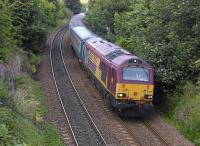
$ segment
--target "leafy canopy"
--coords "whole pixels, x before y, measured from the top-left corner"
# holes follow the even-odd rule
[[[195,80],[195,78],[198,74],[198,68],[195,67],[195,61],[200,58],[200,12],[200,0],[181,0],[177,1],[171,0],[147,0],[121,1],[110,0],[106,1],[98,0],[91,0],[89,4],[89,9],[86,18],[88,26],[99,35],[111,40],[140,57],[145,59],[154,67],[156,74],[156,87],[162,87],[162,91],[171,92],[177,84],[180,84],[189,79]]]
[[[80,0],[65,0],[65,4],[67,8],[68,8],[75,14],[77,14],[81,12],[81,5]]]

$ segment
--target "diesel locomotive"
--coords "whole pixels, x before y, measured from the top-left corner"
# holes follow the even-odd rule
[[[71,45],[80,62],[84,67],[91,77],[92,81],[99,90],[104,96],[109,103],[116,109],[140,109],[147,105],[152,105],[154,85],[153,77],[154,77],[153,69],[147,62],[131,53],[118,46],[103,39],[99,37],[88,29],[83,23],[84,13],[82,13],[72,17],[69,26],[70,37],[71,41]]]

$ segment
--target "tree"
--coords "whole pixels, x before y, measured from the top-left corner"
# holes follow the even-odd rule
[[[57,15],[56,7],[53,2],[49,2],[46,0],[31,0],[27,1],[21,0],[17,0],[19,1],[13,1],[13,5],[14,9],[13,8],[12,14],[13,20],[14,18],[13,25],[16,27],[20,27],[20,33],[22,37],[21,39],[22,43],[21,47],[25,48],[32,51],[36,53],[41,51],[41,46],[45,40],[46,36],[47,28],[55,23],[56,13]]]
[[[65,0],[65,4],[67,8],[68,8],[75,14],[77,14],[81,12],[81,7],[80,0]]]
[[[170,0],[136,0],[132,1],[100,0],[91,0],[89,4],[89,10],[86,15],[87,25],[95,32],[101,36],[116,43],[140,57],[144,58],[146,60],[154,67],[156,75],[155,82],[156,80],[156,87],[160,87],[159,92],[170,93],[174,91],[175,87],[183,83],[187,80],[195,81],[199,70],[197,68],[194,62],[200,58],[200,12],[200,0],[182,0],[178,1]]]
[[[95,32],[99,35],[109,40],[113,41],[115,40],[114,21],[114,15],[117,13],[121,13],[127,11],[131,2],[131,0],[90,0],[89,3],[89,10],[86,14],[86,22],[89,27]]]
[[[14,30],[15,30],[13,25],[12,24],[12,15],[11,13],[12,9],[7,6],[9,6],[9,2],[6,0],[0,0],[0,60],[5,60],[16,48],[17,39],[16,41],[14,38],[15,35]]]
[[[163,91],[171,92],[179,84],[183,83],[185,80],[190,79],[195,80],[195,75],[197,74],[198,70],[193,63],[200,57],[200,48],[199,50],[200,43],[200,39],[199,35],[200,29],[200,16],[198,12],[200,9],[200,2],[197,0],[182,0],[178,1],[166,0],[153,0],[148,2],[148,6],[143,0],[135,0],[132,6],[130,11],[115,15],[115,30],[117,37],[117,42],[124,47],[131,51],[135,53],[139,56],[144,58],[155,68],[156,76],[156,82],[163,87]]]

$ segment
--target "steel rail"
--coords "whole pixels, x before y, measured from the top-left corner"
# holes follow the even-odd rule
[[[58,35],[64,28],[68,26],[69,25],[65,25],[59,29],[54,36],[51,42],[50,53],[49,51],[50,56],[49,60],[50,58],[51,67],[51,71],[53,76],[54,82],[57,92],[57,94],[59,98],[61,105],[67,121],[68,126],[69,125],[71,132],[73,136],[73,138],[77,146],[78,146],[78,143],[74,133],[71,125],[69,121],[69,119],[65,110],[63,102],[61,98],[61,97],[58,87],[56,80],[54,71],[53,67],[52,54],[52,50],[53,44],[55,40]]]
[[[155,136],[159,137],[159,138],[165,145],[170,146],[172,145],[164,139],[153,127],[149,124],[150,123],[144,120],[141,120],[146,127],[151,131],[153,132]]]
[[[64,60],[62,49],[62,44],[64,36],[64,33],[62,37],[59,45],[61,57],[64,67],[65,70],[70,81],[70,83],[72,86],[81,104],[80,104],[83,108],[85,112],[89,118],[90,122],[92,122],[92,126],[99,136],[104,144],[107,145],[106,141],[105,140],[99,130],[94,121],[89,113],[80,96],[76,88],[77,87],[75,87],[70,75],[65,63]],[[58,85],[56,79],[53,65],[52,56],[52,52],[53,44],[57,36],[62,32],[64,28],[68,26],[69,25],[66,25],[60,29],[57,32],[53,39],[51,43],[50,54],[50,58],[52,74],[54,79],[54,82],[56,87],[57,93],[59,97],[60,102],[62,106],[64,112],[68,123],[73,136],[75,142],[77,146],[79,145],[79,144],[74,131],[72,125],[70,123],[69,117],[67,115],[66,108],[65,110],[64,104],[62,100],[60,92],[58,88]]]
[[[60,43],[60,48],[62,60],[65,68],[65,70],[69,78],[74,90],[75,90],[76,93],[78,98],[81,103],[81,104],[83,107],[88,116],[95,128],[98,133],[103,141],[106,146],[107,144],[103,136],[99,130],[97,126],[91,116],[89,112],[84,104],[84,103],[77,90],[74,84],[70,74],[67,68],[66,64],[64,60],[62,48],[62,43],[64,36],[63,34],[62,39],[62,41]]]
[[[94,127],[103,141],[106,146],[107,144],[101,133],[95,123],[87,109],[74,84],[72,79],[65,62],[63,54],[62,46],[64,35],[63,33],[63,37],[62,35],[61,40],[59,46],[61,57],[65,70],[69,78],[71,84],[80,102],[88,116],[92,123]],[[71,125],[68,117],[62,100],[61,97],[58,87],[53,67],[52,54],[52,50],[53,44],[57,36],[61,33],[64,28],[68,26],[69,25],[66,25],[64,26],[58,30],[56,34],[55,34],[53,39],[51,43],[50,54],[51,69],[54,80],[54,81],[56,88],[58,96],[67,120],[67,122],[69,126],[75,142],[77,146],[79,146],[78,142],[74,133],[73,129]],[[157,137],[166,145],[169,146],[172,144],[170,144],[154,129],[147,121],[143,120],[141,120],[144,125]],[[134,138],[135,138],[134,134],[133,133],[124,122],[122,119],[122,121],[123,125]],[[137,143],[139,144],[138,140]]]

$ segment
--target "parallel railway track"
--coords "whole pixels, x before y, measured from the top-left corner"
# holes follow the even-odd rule
[[[62,48],[62,39],[67,30],[68,26],[66,25],[57,32],[52,41],[50,51],[50,59],[52,71],[53,76],[58,95],[60,99],[61,104],[66,117],[66,119],[69,125],[74,139],[74,143],[79,146],[84,145],[106,145],[106,142],[103,137],[86,108],[75,87],[64,61],[61,46]]]

